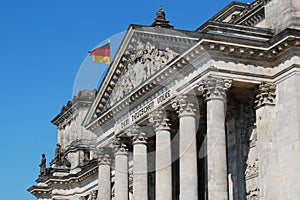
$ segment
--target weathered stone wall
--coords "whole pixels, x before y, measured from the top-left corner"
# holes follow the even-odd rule
[[[278,152],[277,157],[278,157],[279,179],[280,185],[277,186],[277,189],[280,190],[280,197],[288,200],[295,199],[300,196],[300,173],[299,169],[300,165],[300,86],[300,74],[296,72],[291,75],[285,78],[277,83],[276,111],[276,119],[274,125],[277,143]]]
[[[58,130],[58,143],[60,143],[63,149],[64,149],[73,142],[76,141],[83,141],[80,143],[87,144],[91,144],[96,141],[96,135],[90,131],[85,129],[82,125],[82,123],[85,117],[88,110],[87,106],[86,108],[80,108],[77,112],[75,116],[68,125],[66,125],[64,129],[62,129]]]
[[[265,11],[266,23],[266,27],[274,30],[278,33],[286,28],[291,28],[300,29],[300,4],[299,0],[273,0],[266,4]]]

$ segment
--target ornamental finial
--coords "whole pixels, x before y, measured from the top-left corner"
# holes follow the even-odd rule
[[[155,27],[170,28],[174,28],[174,26],[170,25],[168,20],[166,20],[165,15],[165,13],[161,5],[159,9],[156,13],[156,19],[155,17],[154,21],[151,26]]]

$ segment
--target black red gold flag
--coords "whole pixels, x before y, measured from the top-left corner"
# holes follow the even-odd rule
[[[89,56],[93,56],[93,61],[96,63],[101,63],[110,64],[110,42],[108,42],[108,43],[89,52]]]

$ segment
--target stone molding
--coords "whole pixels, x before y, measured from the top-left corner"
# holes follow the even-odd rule
[[[264,1],[269,1],[267,0],[256,0],[256,1],[246,6],[246,7],[243,11],[238,14],[236,14],[232,15],[231,20],[228,22],[234,24],[238,24],[248,26],[254,26],[259,23],[263,20],[265,19],[264,6]]]
[[[275,94],[276,89],[276,85],[272,83],[264,83],[260,84],[257,92],[255,104],[256,104],[256,109],[257,109],[263,106],[268,105],[275,105],[275,101],[276,93]]]
[[[166,130],[171,130],[169,120],[165,111],[161,110],[154,110],[149,116],[149,121],[153,126],[155,129],[155,131]]]
[[[227,90],[231,87],[232,81],[232,80],[225,79],[212,77],[207,77],[200,82],[199,87],[198,89],[203,96],[206,102],[207,101],[214,99],[216,99],[224,101],[226,100],[226,94]]]
[[[196,112],[195,105],[193,101],[192,103],[192,98],[190,98],[190,95],[185,94],[183,95],[178,95],[172,102],[172,107],[177,111],[178,115],[179,118],[183,116],[195,116]]]

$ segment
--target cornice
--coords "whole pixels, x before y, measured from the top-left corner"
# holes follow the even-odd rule
[[[232,19],[228,22],[234,24],[238,24],[248,26],[254,26],[260,22],[265,19],[264,2],[265,1],[259,0],[258,0],[246,6],[246,8],[240,13],[231,18]]]
[[[47,186],[31,186],[31,187],[27,189],[27,191],[36,196],[45,195],[49,196],[49,198],[52,191],[51,187]]]
[[[61,176],[50,176],[44,183],[50,186],[54,184],[64,185],[68,185],[72,183],[79,183],[95,174],[97,174],[98,170],[97,165],[97,160],[93,160],[86,165],[80,168],[82,169],[82,170],[76,174],[68,174],[70,175],[59,177]],[[37,185],[36,187],[38,187]]]
[[[72,100],[73,101],[68,101],[68,103],[64,106],[62,107],[61,112],[50,122],[52,123],[58,127],[60,129],[64,128],[64,127],[72,121],[76,116],[77,111],[82,108],[88,107],[91,105],[95,98],[96,92],[96,90],[88,91],[89,90],[84,90],[79,92],[78,96],[74,96]]]

